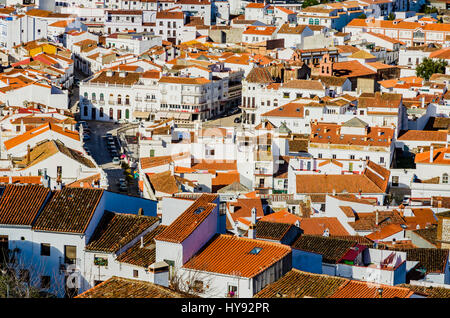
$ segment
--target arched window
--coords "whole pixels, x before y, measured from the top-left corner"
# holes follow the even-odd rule
[[[121,118],[121,111],[119,108],[117,111],[117,119],[120,120]]]
[[[88,99],[88,94],[86,91],[84,94],[84,98],[87,99]]]
[[[84,117],[87,117],[88,115],[88,107],[86,106],[84,106]]]
[[[129,119],[129,109],[126,109],[125,112],[125,118],[128,119]]]
[[[125,100],[125,104],[127,105],[131,104],[130,103],[129,95],[126,95]]]
[[[442,183],[448,184],[448,174],[446,173],[444,173],[442,179]]]
[[[112,121],[113,118],[113,110],[111,107],[109,110],[109,116]]]
[[[278,100],[276,99],[274,99],[274,107],[278,107]]]
[[[309,19],[309,24],[314,24],[314,19],[312,18]]]
[[[102,93],[100,93],[100,101],[104,101],[104,94]]]
[[[310,115],[310,111],[309,110],[305,110],[305,116],[309,116]]]
[[[117,97],[117,102],[118,104],[122,104],[122,99],[120,93]]]
[[[104,116],[104,112],[103,107],[100,107],[99,114],[100,117],[103,117]]]

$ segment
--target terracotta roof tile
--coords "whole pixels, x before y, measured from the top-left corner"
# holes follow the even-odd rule
[[[128,279],[114,276],[79,295],[75,298],[186,298],[188,295],[176,292],[167,288],[146,281],[142,281],[133,279]]]
[[[0,203],[0,224],[17,225],[25,225],[30,226],[36,218],[44,203],[49,196],[50,190],[40,185],[6,185],[6,186],[1,196]]]
[[[219,235],[207,246],[200,252],[188,261],[183,268],[223,274],[250,278],[255,276],[262,272],[291,253],[291,247],[282,244],[233,236],[227,235]],[[250,253],[258,248],[262,249],[256,253]]]
[[[176,243],[181,243],[192,234],[195,230],[210,214],[216,207],[216,204],[212,202],[217,198],[217,195],[206,194],[202,194],[190,207],[179,216],[165,229],[154,239]]]
[[[38,217],[33,227],[34,230],[42,231],[61,232],[84,234],[91,220],[103,193],[103,190],[99,189],[65,188],[56,192],[48,203],[47,203],[42,212]]]
[[[167,226],[163,225],[160,225],[152,231],[147,233],[143,237],[143,247],[141,247],[141,241],[136,242],[134,245],[119,255],[116,260],[119,262],[121,262],[137,266],[146,268],[152,264],[156,261],[156,247],[154,239],[157,235],[163,231]]]
[[[142,216],[131,214],[113,213],[106,210],[104,214],[85,249],[89,251],[97,251],[113,253],[118,251],[154,224],[160,220],[156,217]]]
[[[306,235],[302,235],[292,244],[292,248],[322,255],[322,261],[326,263],[330,263],[335,264],[339,262],[351,248],[357,244],[356,241],[345,240],[329,237]]]
[[[151,184],[155,191],[161,192],[163,193],[172,194],[180,192],[180,190],[178,186],[175,178],[171,173],[170,171],[163,171],[165,172],[151,174],[147,174],[148,177]]]
[[[293,268],[291,271],[275,282],[268,285],[254,296],[256,298],[302,298],[306,297],[321,298],[326,298],[333,294],[339,287],[348,282],[347,279],[326,275],[303,272]]]
[[[259,220],[256,224],[256,239],[266,239],[278,241],[281,241],[292,227],[293,225],[288,224],[284,223],[274,222],[268,222]]]
[[[409,298],[414,293],[409,289],[400,287],[384,285],[376,284],[372,284],[365,282],[352,280],[346,284],[338,288],[329,298],[380,298],[378,290],[380,287],[383,289],[381,298]]]

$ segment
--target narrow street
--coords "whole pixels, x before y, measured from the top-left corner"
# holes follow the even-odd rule
[[[91,121],[87,121],[91,132],[90,135],[91,138],[85,144],[91,153],[92,156],[100,167],[104,170],[107,175],[109,185],[108,190],[115,192],[125,193],[119,190],[118,180],[125,177],[124,171],[119,164],[112,164],[112,157],[107,148],[106,137],[106,133],[110,133],[114,136],[117,136],[117,129],[120,128],[120,124],[116,124],[107,122]],[[127,182],[128,188],[127,194],[137,196],[139,196],[138,187],[138,183],[136,179],[132,179]],[[117,147],[119,154],[120,155],[120,148]],[[118,147],[118,143],[116,141],[116,146]]]

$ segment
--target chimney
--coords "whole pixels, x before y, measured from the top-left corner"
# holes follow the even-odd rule
[[[254,206],[251,211],[251,220],[252,224],[256,224],[257,221],[256,216],[256,209]]]
[[[143,248],[144,247],[144,243],[143,236],[141,236],[140,241],[140,248]]]
[[[379,214],[378,210],[375,212],[376,216],[375,222],[378,227]]]
[[[230,213],[234,213],[234,207],[235,209],[234,205],[230,204],[229,207],[229,211]]]
[[[251,223],[249,227],[248,234],[248,238],[250,238],[255,239],[256,237],[256,229],[255,231],[256,223],[256,208],[252,208],[251,213]]]
[[[27,164],[30,163],[31,159],[30,161],[30,154],[31,148],[29,144],[27,146]]]
[[[433,162],[434,154],[434,146],[431,146],[430,149],[430,157],[429,162],[431,163]]]
[[[141,208],[139,208],[138,212],[138,216],[143,216],[143,209]]]
[[[425,106],[425,98],[423,95],[421,98],[421,107],[424,108]]]

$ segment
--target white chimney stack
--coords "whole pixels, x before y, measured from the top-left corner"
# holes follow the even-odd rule
[[[256,239],[256,208],[252,208],[251,213],[251,223],[249,227],[248,234],[248,238]]]
[[[254,206],[251,211],[251,220],[252,224],[256,224],[257,221],[256,216],[256,209]]]
[[[379,214],[378,210],[374,213],[376,213],[376,218],[375,222],[378,227]]]
[[[141,236],[140,243],[140,248],[144,248],[144,243],[143,236]]]

